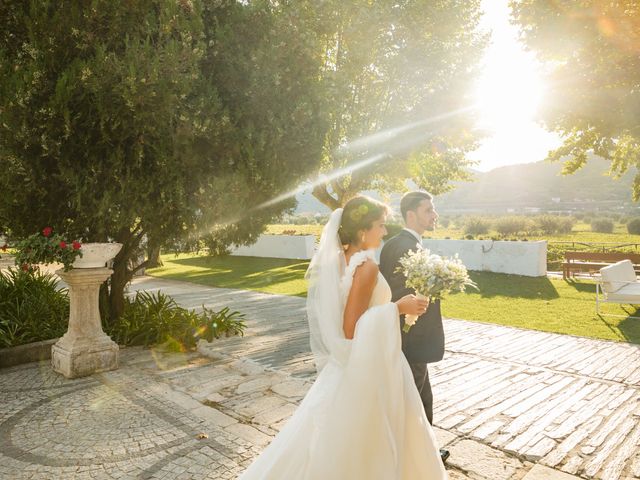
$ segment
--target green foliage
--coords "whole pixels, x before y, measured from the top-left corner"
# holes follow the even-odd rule
[[[614,228],[614,222],[607,218],[596,218],[591,221],[591,228],[593,232],[606,233],[612,233]]]
[[[488,233],[491,225],[490,221],[482,217],[472,216],[473,217],[468,217],[464,220],[463,229],[464,233],[471,236],[484,234]]]
[[[152,345],[163,344],[173,349],[184,350],[191,350],[195,347],[199,339],[210,341],[221,336],[243,335],[245,327],[242,314],[230,311],[228,307],[217,312],[203,307],[201,312],[185,309],[181,307],[170,297],[161,292],[151,293],[141,291],[136,293],[135,299],[127,299],[124,314],[115,322],[104,327],[106,332],[117,344],[127,345]]]
[[[536,229],[545,234],[555,234],[559,233],[564,234],[570,233],[575,222],[572,217],[552,215],[538,215],[533,220]]]
[[[565,160],[564,173],[572,173],[586,165],[589,151],[610,161],[610,173],[618,177],[640,163],[640,128],[638,82],[640,75],[640,64],[637,59],[640,36],[640,4],[635,0],[622,0],[614,2],[602,2],[598,0],[588,0],[581,2],[551,2],[544,0],[511,1],[516,22],[521,25],[524,41],[548,67],[547,90],[544,108],[541,114],[548,127],[564,136],[564,144],[549,155],[551,160]],[[640,175],[636,175],[633,185],[633,200],[640,199]]]
[[[66,290],[58,290],[57,285],[57,279],[53,275],[36,272],[25,272],[15,269],[0,271],[0,347],[8,347],[60,337],[66,332],[69,315],[69,300]]]
[[[16,243],[14,247],[16,251],[15,258],[15,263],[23,269],[33,269],[35,265],[41,264],[62,263],[65,271],[70,270],[75,259],[82,256],[81,244],[76,241],[69,243],[60,235],[52,233],[51,228],[47,227],[41,232],[30,236]]]
[[[513,216],[508,216],[500,217],[493,222],[494,229],[502,236],[524,234],[529,230],[530,223],[526,217],[511,215]]]
[[[169,242],[190,245],[219,226],[239,224],[231,240],[241,242],[255,237],[265,224],[293,204],[291,200],[277,201],[257,213],[251,210],[298,184],[319,163],[325,117],[320,110],[319,72],[322,67],[315,30],[306,28],[311,6],[294,3],[274,5],[269,2],[224,2],[145,0],[128,3],[99,0],[91,2],[51,2],[12,0],[0,3],[0,97],[0,155],[4,168],[0,169],[0,223],[21,239],[41,225],[50,225],[61,234],[91,242],[117,241],[124,246],[115,259],[109,294],[111,318],[117,318],[124,307],[124,287],[135,271],[129,261],[138,257],[143,237],[151,239],[156,247]]]
[[[636,217],[628,221],[627,226],[627,230],[629,234],[631,234],[640,235],[640,217]]]
[[[399,2],[358,0],[352,1],[331,0],[315,3],[325,46],[321,53],[324,66],[321,78],[327,92],[325,104],[331,122],[326,132],[321,167],[322,173],[330,173],[362,163],[362,167],[314,188],[313,195],[330,208],[341,206],[358,192],[373,189],[384,191],[401,190],[405,178],[412,177],[420,187],[439,193],[449,189],[449,179],[468,179],[466,153],[474,149],[476,138],[472,132],[473,117],[467,109],[485,39],[477,27],[481,14],[479,1],[446,0],[438,2],[407,1]]]

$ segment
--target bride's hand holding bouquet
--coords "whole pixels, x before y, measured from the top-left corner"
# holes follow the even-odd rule
[[[463,292],[466,287],[478,288],[476,284],[470,279],[466,268],[456,254],[453,258],[442,257],[435,254],[431,254],[429,250],[410,251],[400,259],[400,265],[397,271],[402,273],[406,279],[406,287],[415,290],[417,298],[428,301],[441,299],[444,294],[456,291]],[[414,312],[406,312],[403,332],[408,332],[415,323],[418,317]]]

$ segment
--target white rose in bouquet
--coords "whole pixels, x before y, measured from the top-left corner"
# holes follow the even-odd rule
[[[420,298],[433,300],[442,298],[444,294],[456,291],[463,292],[466,287],[478,288],[476,284],[470,279],[466,268],[456,254],[452,259],[429,253],[428,249],[415,251],[410,251],[400,259],[400,266],[397,270],[406,277],[406,287],[414,290],[416,295]],[[408,332],[415,323],[418,317],[413,315],[406,315],[403,331]]]

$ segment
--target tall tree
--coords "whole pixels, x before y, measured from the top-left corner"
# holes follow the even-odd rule
[[[104,0],[43,2],[14,0],[0,4],[0,99],[0,156],[5,166],[0,172],[0,220],[17,236],[30,234],[45,225],[86,241],[118,241],[124,246],[115,259],[109,289],[109,308],[112,318],[120,315],[124,306],[124,287],[134,273],[129,261],[136,256],[145,235],[158,243],[193,231],[206,232],[213,225],[240,225],[249,235],[289,205],[284,201],[246,217],[252,206],[278,195],[309,171],[312,160],[299,161],[300,152],[312,154],[322,144],[312,133],[319,118],[314,88],[319,73],[304,62],[300,69],[296,62],[306,57],[304,49],[291,59],[290,70],[277,77],[281,64],[259,75],[247,66],[248,78],[244,79],[224,59],[287,56],[277,45],[238,42],[234,28],[240,24],[246,32],[264,30],[280,12],[265,4],[247,5],[236,2],[204,2],[188,0],[143,0],[123,3]],[[270,102],[269,93],[277,90],[277,81],[300,83],[286,93],[288,101]],[[234,92],[216,83],[227,77],[230,86],[236,74],[238,83]],[[281,21],[275,26],[294,30],[294,26]]]
[[[511,3],[516,21],[520,25],[525,43],[547,66],[547,95],[540,116],[549,129],[563,136],[563,145],[548,155],[551,160],[565,160],[563,173],[573,173],[587,163],[589,150],[610,161],[610,173],[618,178],[633,167],[637,170],[640,165],[640,2],[633,0],[605,1],[601,0],[571,1],[524,0]],[[640,174],[636,174],[633,190],[634,201],[640,199]]]
[[[465,179],[468,164],[465,153],[474,148],[476,139],[472,133],[471,96],[478,62],[486,39],[476,28],[481,14],[479,1],[446,0],[442,1],[412,0],[404,2],[355,0],[347,2],[337,1],[322,1],[318,16],[326,22],[324,31],[325,51],[323,79],[328,89],[327,107],[330,121],[324,144],[321,172],[329,179],[315,186],[312,193],[331,209],[340,206],[359,191],[372,188],[384,191],[397,188],[410,176],[423,187],[447,189],[448,179]],[[450,154],[442,150],[443,145],[450,149]],[[337,170],[341,175],[331,176]]]

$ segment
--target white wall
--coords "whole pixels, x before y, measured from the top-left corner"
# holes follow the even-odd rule
[[[524,242],[518,241],[467,240],[425,239],[422,244],[434,253],[444,256],[452,256],[457,253],[461,260],[469,270],[484,271],[530,276],[546,276],[547,241]],[[262,234],[256,243],[250,246],[242,246],[232,251],[232,255],[293,259],[311,259],[315,250],[316,244],[314,235],[266,235]],[[379,249],[375,255],[379,258]]]
[[[468,270],[485,271],[538,277],[546,275],[547,241],[524,242],[520,241],[465,240],[430,239],[425,239],[422,245],[434,253],[444,256],[453,256],[456,252]]]
[[[311,259],[315,249],[315,235],[268,235],[262,234],[254,245],[246,246],[242,246],[232,251],[232,255],[239,256],[248,256],[278,258],[293,259]]]

